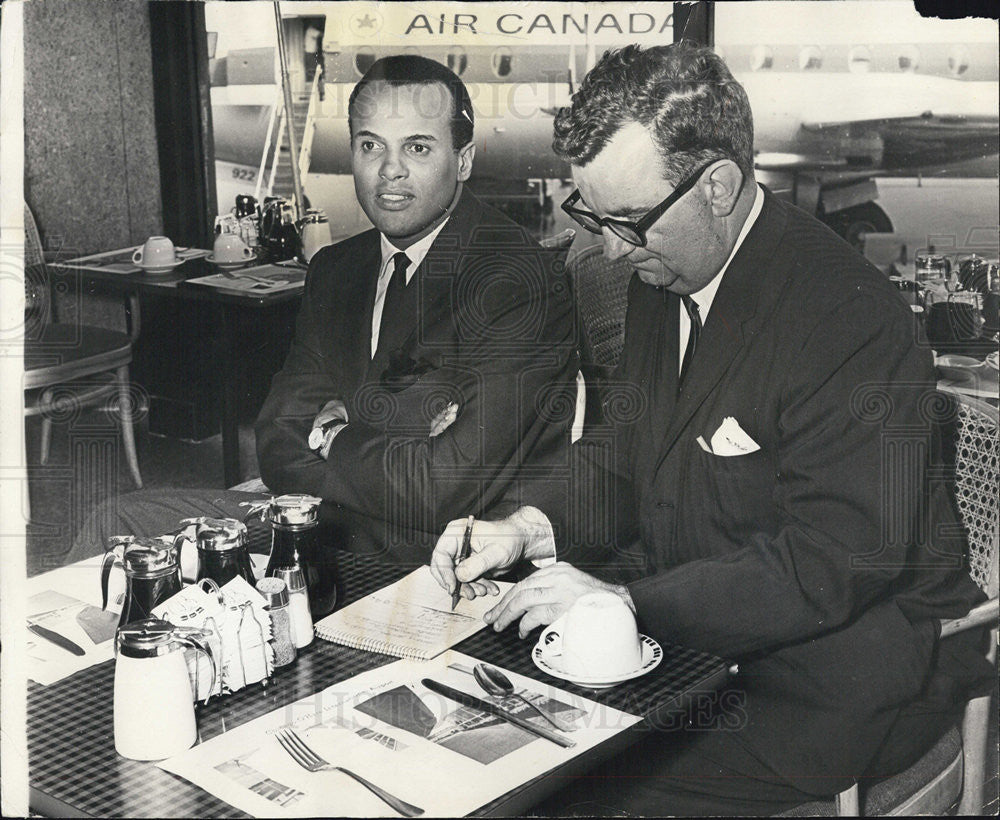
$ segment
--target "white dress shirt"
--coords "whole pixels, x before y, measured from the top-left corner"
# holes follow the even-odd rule
[[[380,328],[386,293],[394,269],[393,258],[399,251],[384,234],[380,234],[381,242],[381,266],[377,286],[372,321],[371,344],[371,357],[374,358],[377,349],[380,332]],[[406,271],[406,284],[408,285],[436,238],[447,222],[448,217],[430,233],[403,251],[411,262]]]
[[[764,194],[758,184],[754,202],[729,256],[717,275],[704,287],[696,293],[691,294],[691,299],[697,304],[703,327],[704,326],[723,277],[732,260],[743,243],[750,230],[757,220],[761,212],[764,200]],[[691,323],[687,310],[681,310],[680,315],[678,372],[680,372],[690,332]]]

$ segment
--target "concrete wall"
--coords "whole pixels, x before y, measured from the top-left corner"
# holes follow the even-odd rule
[[[162,233],[161,201],[154,114],[148,7],[142,0],[30,0],[24,7],[25,68],[24,73],[25,197],[34,211],[46,249],[64,248],[82,253],[113,249],[143,242],[148,235]]]

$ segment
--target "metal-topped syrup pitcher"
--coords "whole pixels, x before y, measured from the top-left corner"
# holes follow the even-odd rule
[[[173,756],[191,747],[198,737],[193,702],[196,698],[183,649],[192,648],[208,655],[212,672],[211,683],[206,692],[214,691],[217,665],[207,638],[212,634],[205,630],[176,626],[154,617],[135,621],[118,629],[115,642],[116,660],[114,687],[114,730],[115,748],[122,756],[137,760],[158,760]]]
[[[102,562],[102,608],[108,609],[108,588],[112,568],[117,565],[124,569],[126,583],[124,600],[119,621],[120,627],[137,620],[152,617],[152,609],[182,590],[182,584],[178,539],[168,540],[164,538],[142,538],[127,536],[111,538],[111,545]]]
[[[182,520],[185,527],[178,535],[176,541],[182,548],[185,543],[192,542],[196,545],[198,554],[197,581],[209,577],[221,587],[236,576],[242,576],[252,587],[255,582],[247,545],[248,537],[246,525],[236,519],[203,517]]]
[[[270,524],[272,531],[272,548],[266,571],[267,576],[280,575],[280,571],[289,568],[299,568],[305,581],[312,620],[316,621],[334,611],[337,597],[335,563],[331,554],[325,554],[321,549],[318,536],[320,498],[302,494],[288,494],[251,504],[247,516],[259,511],[262,520]]]

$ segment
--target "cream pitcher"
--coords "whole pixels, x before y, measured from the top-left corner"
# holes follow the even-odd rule
[[[115,642],[116,660],[114,687],[114,735],[116,752],[133,760],[161,760],[191,748],[197,738],[193,692],[184,650],[190,648],[208,654],[212,673],[210,692],[214,689],[217,670],[215,658],[207,641],[211,633],[205,630],[176,626],[154,617],[133,622],[118,629]]]

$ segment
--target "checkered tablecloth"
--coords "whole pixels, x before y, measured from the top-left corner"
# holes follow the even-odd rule
[[[198,787],[153,765],[126,759],[115,753],[113,731],[113,695],[114,661],[87,669],[46,688],[30,682],[28,696],[29,783],[42,800],[33,795],[33,809],[48,797],[80,812],[101,816],[160,817],[232,817],[244,815]],[[298,700],[339,681],[396,660],[391,657],[352,649],[316,639],[291,666],[277,672],[267,687],[256,685],[198,707],[199,738],[204,741],[240,724]],[[661,665],[646,676],[606,690],[594,691],[559,681],[558,686],[625,711],[643,714],[659,727],[683,713],[693,692],[718,688],[726,676],[726,664],[718,658],[666,645]],[[499,634],[486,629],[459,645],[458,650],[536,679],[545,677],[530,661],[530,643],[519,640],[514,629]],[[410,568],[381,564],[372,560],[340,552],[338,562],[342,606],[403,576]]]

